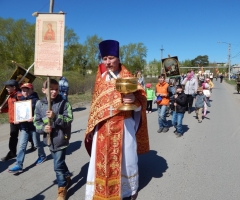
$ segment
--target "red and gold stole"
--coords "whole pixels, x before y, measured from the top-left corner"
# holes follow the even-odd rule
[[[87,134],[94,130],[94,126],[98,125],[98,130],[96,152],[95,179],[95,183],[94,200],[101,200],[107,199],[116,200],[120,200],[121,190],[121,173],[123,133],[123,129],[124,118],[132,117],[132,111],[121,111],[117,110],[118,107],[122,102],[121,94],[115,90],[116,80],[106,81],[106,77],[102,77],[100,70],[98,69],[92,101],[86,134]],[[149,142],[147,130],[146,113],[146,98],[144,90],[140,87],[138,91],[134,93],[136,96],[136,103],[138,106],[142,105],[142,118],[136,135],[138,144],[138,153],[143,153],[149,151]],[[124,66],[121,66],[120,77],[133,77]],[[85,139],[86,150],[91,154],[91,144],[87,143]],[[109,106],[115,108],[112,111],[112,116],[110,116]]]

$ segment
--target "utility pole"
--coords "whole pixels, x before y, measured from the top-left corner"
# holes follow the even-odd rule
[[[228,47],[228,63],[229,67],[228,72],[228,78],[230,81],[230,75],[231,61],[231,45],[229,42]]]
[[[163,68],[162,64],[163,52],[164,49],[163,48],[163,45],[161,45],[162,48],[160,49],[161,51],[161,61],[160,59],[161,67],[161,75],[163,72]]]
[[[48,110],[52,110],[51,104],[51,100],[50,96],[51,98],[50,85],[50,76],[47,76],[47,80],[48,96],[47,100],[48,102]],[[54,1],[55,0],[50,0],[49,13],[53,13]],[[48,133],[47,136],[47,144],[50,145],[51,143],[51,133]],[[48,125],[50,126],[52,125],[52,121],[51,118],[48,118]]]
[[[55,0],[50,0],[50,2],[49,13],[53,13],[54,1]]]
[[[231,62],[231,43],[223,42],[216,42],[219,43],[223,43],[228,44],[228,80],[230,80],[230,76]]]

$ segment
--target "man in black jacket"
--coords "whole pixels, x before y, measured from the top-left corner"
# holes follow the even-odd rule
[[[184,93],[181,85],[178,85],[176,88],[176,94],[174,94],[173,98],[171,101],[171,109],[173,110],[172,117],[172,123],[176,130],[173,132],[178,136],[176,137],[181,137],[183,134],[182,123],[182,119],[183,119],[186,108],[187,97],[185,93]]]

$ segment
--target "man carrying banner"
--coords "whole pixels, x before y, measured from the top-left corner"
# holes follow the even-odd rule
[[[119,42],[112,40],[104,40],[99,45],[100,51],[103,63],[99,65],[94,90],[86,134],[85,143],[87,151],[91,156],[87,179],[85,200],[100,199],[112,199],[119,200],[125,197],[129,197],[133,200],[137,198],[138,182],[138,160],[137,153],[145,153],[149,151],[149,142],[147,129],[146,112],[146,97],[144,89],[139,84],[136,92],[127,94],[122,96],[115,88],[116,82],[115,78],[133,77],[127,69],[120,63],[119,56]],[[122,102],[127,103],[133,103],[138,107],[135,110],[121,111],[117,109]]]

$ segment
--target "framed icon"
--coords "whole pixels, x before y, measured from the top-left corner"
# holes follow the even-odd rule
[[[32,117],[32,100],[26,100],[24,101],[18,101],[14,102],[14,121],[17,122],[22,122],[30,120]]]
[[[163,59],[162,60],[162,66],[163,66],[165,71],[166,77],[176,76],[180,76],[180,72],[179,67],[178,57],[176,55],[175,57],[171,57]]]
[[[18,66],[17,66],[15,70],[9,79],[13,79],[19,82],[20,79],[24,76],[27,71],[25,68]],[[35,80],[36,76],[35,76],[31,73],[29,71],[23,80],[22,83],[31,83]],[[2,105],[8,95],[8,93],[4,86],[0,93],[0,106]]]

